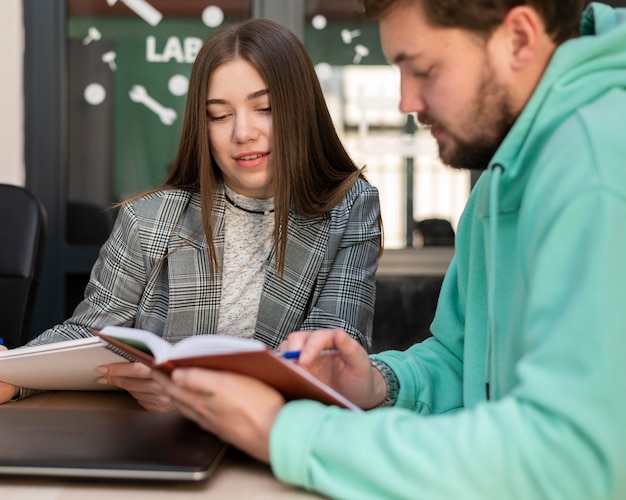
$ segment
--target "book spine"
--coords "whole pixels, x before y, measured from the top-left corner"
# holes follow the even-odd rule
[[[134,362],[138,361],[138,360],[129,354],[122,350],[110,344],[106,343],[105,342],[105,347],[109,350],[115,353],[132,362]]]
[[[154,367],[165,373],[169,375],[177,366],[175,362],[170,360],[167,360],[163,362]]]

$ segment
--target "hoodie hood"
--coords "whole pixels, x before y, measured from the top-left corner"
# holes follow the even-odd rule
[[[614,29],[626,23],[626,9],[614,9],[601,3],[591,3],[584,13],[581,24],[581,36],[563,43],[559,46],[532,96],[493,158],[486,173],[489,176],[494,165],[499,164],[505,169],[499,184],[498,209],[499,213],[517,211],[525,186],[525,181],[537,164],[536,155],[557,126],[579,108],[603,95],[607,90],[617,87],[626,87],[626,43],[626,30]],[[489,199],[487,193],[478,201],[478,212],[482,217],[488,214]]]
[[[542,167],[538,157],[556,128],[578,109],[595,100],[611,89],[626,87],[626,30],[614,29],[621,24],[626,24],[626,9],[617,10],[604,4],[592,3],[585,11],[582,19],[580,36],[564,43],[557,48],[536,89],[509,133],[494,156],[480,184],[477,201],[477,214],[480,218],[489,220],[486,273],[487,281],[487,337],[485,359],[485,380],[486,398],[501,391],[493,377],[499,363],[497,351],[494,347],[496,340],[496,305],[499,292],[497,274],[500,223],[499,217],[518,212],[528,181],[534,169]]]

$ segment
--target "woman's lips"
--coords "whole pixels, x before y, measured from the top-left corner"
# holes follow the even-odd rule
[[[257,166],[264,162],[267,157],[269,153],[246,153],[237,156],[234,158],[238,165],[245,168],[252,168]]]

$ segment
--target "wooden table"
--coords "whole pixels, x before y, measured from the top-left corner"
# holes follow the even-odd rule
[[[206,481],[198,483],[179,483],[121,482],[98,480],[12,478],[0,477],[0,500],[128,500],[195,499],[277,499],[304,500],[319,499],[321,497],[290,486],[280,482],[273,476],[269,467],[234,449],[230,449],[214,475]],[[125,392],[99,392],[63,391],[43,393],[20,401],[0,405],[0,410],[11,407],[32,408],[115,409],[140,409],[139,405]]]

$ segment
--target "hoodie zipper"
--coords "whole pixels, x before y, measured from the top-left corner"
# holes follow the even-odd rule
[[[495,344],[495,320],[496,278],[497,249],[498,229],[499,190],[500,182],[505,170],[504,166],[500,163],[496,163],[491,166],[489,210],[489,261],[487,264],[487,301],[488,331],[485,361],[485,395],[487,400],[490,400],[492,389],[498,389],[494,385],[492,378],[494,367],[496,361]]]

